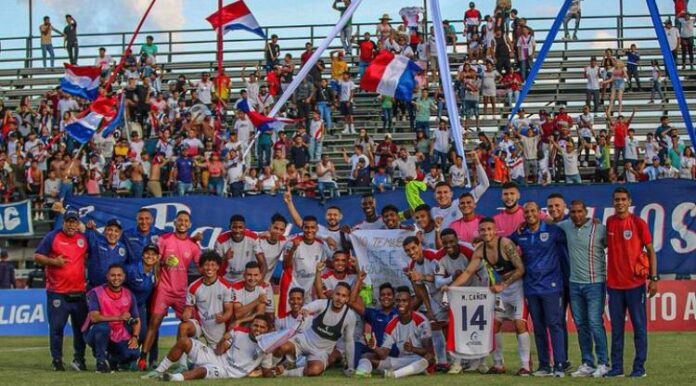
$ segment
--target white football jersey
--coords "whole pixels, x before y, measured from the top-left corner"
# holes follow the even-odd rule
[[[414,355],[404,350],[404,344],[410,340],[414,347],[423,348],[423,340],[433,337],[432,334],[430,323],[423,314],[413,311],[411,317],[411,321],[404,325],[397,314],[387,325],[384,332],[384,338],[382,348],[391,349],[394,344],[398,348],[400,357],[405,356]]]
[[[441,227],[443,229],[449,228],[450,224],[455,221],[459,219],[463,216],[458,206],[453,203],[447,208],[433,207],[431,209],[431,215],[433,219],[435,219],[440,216],[443,220]]]
[[[266,313],[274,313],[275,310],[273,301],[274,299],[271,285],[267,283],[263,283],[255,287],[253,291],[248,291],[245,287],[245,281],[238,281],[232,284],[233,302],[238,303],[244,306],[255,301],[264,292],[266,296]]]
[[[231,231],[227,231],[219,235],[214,246],[215,251],[223,257],[223,265],[222,270],[226,279],[231,282],[242,280],[245,267],[248,262],[257,261],[256,255],[261,252],[259,245],[259,240],[258,235],[254,232],[249,230],[245,230],[244,237],[241,242],[234,242],[231,235]],[[224,260],[227,252],[231,249],[233,252],[233,257],[228,260]]]
[[[237,328],[231,332],[231,346],[223,356],[224,358],[225,371],[230,378],[241,378],[245,377],[259,366],[268,369],[272,368],[272,354],[265,354],[256,341],[251,338],[246,328]]]
[[[278,240],[275,244],[271,243],[268,239],[263,238],[259,239],[259,251],[264,254],[267,270],[264,280],[268,284],[275,270],[276,266],[281,259],[283,249],[285,245],[286,239],[284,236],[280,236]]]
[[[320,239],[315,239],[312,244],[308,244],[303,241],[301,235],[299,235],[286,243],[286,248],[292,248],[293,243],[292,241],[296,239],[300,241],[298,246],[293,255],[293,278],[296,282],[298,286],[305,289],[306,293],[311,293],[314,283],[316,271],[316,267],[319,262],[327,260],[328,256],[324,243]]]
[[[233,301],[231,284],[222,277],[219,277],[214,283],[207,285],[203,282],[203,278],[199,278],[189,285],[186,298],[186,305],[191,306],[195,308],[195,317],[201,326],[202,332],[209,344],[217,344],[224,334],[226,329],[226,324],[215,322],[215,316],[224,312],[224,305]]]

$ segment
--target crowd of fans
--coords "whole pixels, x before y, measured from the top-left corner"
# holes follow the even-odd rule
[[[5,202],[31,196],[38,210],[70,194],[109,195],[136,197],[197,192],[233,196],[271,194],[286,190],[321,199],[338,194],[338,181],[346,178],[350,187],[385,191],[411,179],[424,179],[432,184],[445,179],[454,187],[467,185],[465,166],[480,161],[493,183],[547,184],[554,182],[580,183],[589,179],[598,182],[635,182],[665,178],[696,178],[696,160],[692,147],[686,145],[665,115],[654,132],[639,140],[630,126],[634,116],[624,117],[623,90],[643,90],[639,81],[640,53],[635,45],[623,52],[625,62],[616,58],[609,48],[601,59],[592,57],[583,73],[587,81],[587,103],[580,114],[569,114],[563,106],[556,112],[522,110],[497,133],[480,132],[480,117],[499,120],[515,104],[536,55],[534,30],[515,9],[496,8],[491,15],[483,16],[472,1],[465,13],[463,33],[457,33],[454,22],[444,21],[447,40],[456,52],[466,45],[466,54],[456,74],[455,87],[466,133],[465,140],[476,148],[463,159],[454,150],[442,90],[430,87],[438,83],[433,27],[427,36],[418,9],[408,8],[400,12],[404,23],[393,23],[389,14],[383,14],[373,33],[353,34],[350,22],[340,36],[344,49],[330,52],[329,62],[318,61],[294,93],[283,114],[297,119],[297,124],[276,132],[270,131],[256,137],[256,129],[238,104],[245,99],[253,110],[267,114],[314,51],[308,42],[298,65],[290,53],[284,53],[275,34],[265,45],[263,63],[242,70],[243,90],[237,95],[228,76],[202,73],[199,80],[189,80],[185,74],[165,83],[153,36],[147,36],[138,53],[129,52],[119,79],[124,86],[127,110],[125,127],[104,139],[98,132],[80,153],[81,146],[63,131],[88,104],[56,88],[39,99],[22,98],[16,109],[6,108],[1,98],[2,151],[0,155],[0,193]],[[422,67],[413,101],[401,101],[385,95],[378,96],[383,133],[374,136],[354,118],[360,77],[379,51],[384,49],[411,58]],[[692,50],[693,19],[685,12],[677,18],[679,30],[666,21],[667,36],[678,36],[673,51],[683,47],[683,64]],[[354,147],[340,150],[349,169],[343,172],[321,148],[327,135],[355,135]],[[662,86],[665,76],[656,61],[651,61],[651,104],[656,93],[663,104],[667,102]],[[93,64],[101,67],[104,82],[110,76],[116,62],[102,47]],[[43,54],[49,53],[53,64],[50,20],[46,17],[41,27]],[[402,121],[415,135],[411,143],[396,144],[392,136]],[[68,15],[64,34],[75,43],[70,62],[77,62],[76,21]],[[580,2],[574,1],[566,20],[580,21]],[[334,1],[334,8],[343,13],[350,1]],[[117,91],[110,87],[99,91],[108,96]],[[431,128],[431,117],[436,116],[436,127]],[[36,210],[35,217],[40,220],[44,212]]]

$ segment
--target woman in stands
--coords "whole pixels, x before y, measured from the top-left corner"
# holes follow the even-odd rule
[[[601,68],[602,68],[602,77],[605,81],[611,78],[613,69],[616,64],[616,60],[611,49],[606,49],[603,56]],[[600,95],[600,103],[603,104],[607,88],[612,86],[612,84],[603,82]]]
[[[610,83],[611,85],[610,103],[609,103],[607,116],[610,116],[615,100],[618,99],[618,114],[621,115],[622,113],[622,107],[623,95],[625,87],[626,77],[627,74],[625,68],[624,62],[620,60],[617,60],[614,69],[613,69],[611,77],[602,83]]]

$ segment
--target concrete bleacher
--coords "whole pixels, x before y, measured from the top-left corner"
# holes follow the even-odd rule
[[[575,41],[565,41],[558,36],[523,106],[531,114],[542,108],[556,112],[561,105],[566,106],[571,114],[578,114],[585,102],[585,81],[581,72],[593,55],[601,59],[603,49],[586,47],[588,43],[600,43],[607,48],[623,47],[630,42],[638,42],[641,54],[640,74],[643,91],[633,92],[627,91],[624,95],[624,112],[627,116],[634,107],[637,112],[632,127],[636,129],[638,138],[642,139],[658,125],[660,115],[667,114],[674,126],[679,128],[683,139],[688,142],[682,117],[672,91],[671,83],[667,80],[665,89],[670,103],[647,104],[650,97],[649,61],[656,58],[664,70],[661,51],[655,46],[655,37],[633,36],[631,32],[650,30],[653,26],[646,20],[641,26],[628,28],[621,34],[624,38],[582,39]],[[23,96],[31,97],[35,105],[45,92],[56,87],[63,72],[63,67],[44,68],[40,66],[42,60],[36,55],[29,61],[34,67],[24,67],[26,58],[0,59],[0,97],[8,107],[15,107]],[[166,82],[184,74],[191,79],[197,79],[201,71],[215,71],[214,48],[192,50],[180,47],[198,43],[210,45],[210,40],[193,39],[174,44],[170,42],[160,44],[159,64],[162,69],[163,89]],[[263,41],[250,39],[226,42],[225,51],[226,58],[236,58],[224,61],[225,71],[232,80],[233,95],[242,88],[241,74],[243,67],[249,68],[257,65],[263,56]],[[376,142],[382,140],[380,109],[375,93],[361,92],[355,96],[356,129],[366,128]],[[341,148],[349,150],[356,136],[339,134],[343,127],[340,117],[334,113],[334,133],[327,136],[323,149],[337,166],[341,191],[347,192],[346,179],[348,167],[342,159]],[[21,275],[29,273],[33,251],[40,237],[48,231],[51,222],[47,220],[34,223],[36,237],[14,238],[12,259],[20,261]],[[298,59],[305,42],[321,38],[312,26],[309,33],[300,33],[285,39],[280,31],[283,53],[290,52]],[[683,71],[680,67],[679,74],[690,107],[696,106],[696,71],[690,69]],[[511,109],[498,102],[499,117],[495,119],[480,119],[480,129],[489,134],[495,134],[507,121],[500,113],[506,114]],[[410,130],[407,122],[397,122],[394,126],[394,143],[412,148],[414,134]],[[450,54],[452,75],[462,62],[464,45],[460,43],[459,54]],[[537,45],[541,47],[546,30],[537,28]],[[580,27],[579,36],[601,29],[597,27]],[[81,52],[95,52],[99,44],[81,46]],[[357,32],[361,34],[360,28],[373,32],[374,25],[357,25]],[[94,56],[81,57],[81,64],[92,64]],[[530,18],[530,24],[534,26],[535,21],[548,23],[548,18]],[[112,54],[122,45],[112,44],[107,46]],[[353,58],[351,66],[357,73],[357,59]],[[594,122],[601,124],[604,119],[601,113]],[[475,141],[467,141],[465,146],[471,150]],[[330,49],[339,49],[337,38]],[[62,50],[58,49],[57,64],[63,59],[60,55]],[[585,176],[593,171],[590,167],[584,169]],[[434,115],[431,119],[431,128],[436,126]],[[330,66],[327,53],[324,62]],[[269,33],[276,33],[275,28],[269,28]],[[257,43],[250,49],[248,42]],[[606,103],[610,99],[607,92]],[[646,16],[635,17],[641,20]]]

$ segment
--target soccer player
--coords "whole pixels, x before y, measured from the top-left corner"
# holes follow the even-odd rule
[[[350,294],[350,287],[346,282],[338,283],[331,299],[322,299],[314,301],[304,306],[301,312],[305,318],[312,315],[311,325],[301,333],[295,336],[275,350],[273,354],[276,358],[281,358],[289,354],[297,356],[303,355],[307,357],[306,366],[290,370],[286,370],[280,375],[287,376],[317,376],[322,374],[325,370],[329,355],[333,350],[337,342],[343,337],[346,344],[347,369],[343,373],[348,376],[352,375],[354,371],[354,330],[358,317],[347,305]]]
[[[153,244],[157,244],[160,236],[165,232],[153,226],[154,219],[150,209],[144,207],[139,209],[136,215],[136,227],[124,230],[122,234],[122,241],[124,241],[128,249],[128,254],[130,259],[129,264],[133,262],[137,263],[139,259],[143,254],[143,250],[146,245]],[[145,323],[143,322],[143,328]]]
[[[459,208],[453,205],[453,193],[451,185],[446,182],[441,182],[436,184],[434,194],[437,205],[431,209],[431,214],[434,219],[441,218],[443,219],[442,225],[443,229],[451,227],[451,223],[461,218],[463,214]],[[478,184],[470,191],[464,194],[469,194],[473,199],[475,204],[484,194],[490,185],[489,180],[476,152],[472,152],[472,158],[474,159]]]
[[[301,310],[304,305],[305,292],[303,288],[295,287],[290,289],[288,299],[289,310],[286,316],[282,318],[277,318],[275,321],[276,328],[280,330],[290,328],[302,317]],[[299,332],[301,332],[303,326],[301,326]]]
[[[366,219],[356,224],[351,228],[354,230],[371,230],[386,229],[385,225],[382,219],[377,215],[376,208],[377,203],[375,198],[373,194],[369,192],[362,194],[361,203],[361,207]]]
[[[168,381],[181,381],[199,379],[212,379],[243,378],[249,376],[256,368],[261,367],[263,377],[272,377],[272,355],[264,353],[257,343],[256,338],[270,330],[271,322],[263,315],[257,315],[248,330],[240,328],[227,332],[214,350],[201,342],[186,336],[180,337],[157,369],[161,379]],[[166,371],[185,355],[195,364],[193,370],[188,370],[180,374],[172,374]]]
[[[606,297],[606,259],[605,250],[607,246],[605,225],[597,224],[588,216],[587,208],[582,200],[573,200],[570,207],[570,219],[557,224],[565,233],[567,241],[569,256],[569,268],[570,272],[569,285],[572,315],[578,331],[578,337],[582,360],[581,365],[570,376],[577,377],[601,377],[608,372],[607,340],[603,320],[604,309]],[[593,346],[597,357],[597,365],[595,369]]]
[[[648,293],[651,298],[656,295],[659,278],[657,272],[656,255],[647,223],[629,211],[632,203],[630,192],[623,187],[615,188],[612,196],[615,213],[607,219],[607,284],[609,299],[609,309],[612,331],[611,361],[612,369],[604,376],[609,377],[623,376],[623,352],[625,320],[627,310],[633,325],[635,355],[631,377],[646,377],[644,365],[647,358],[647,337],[646,291],[645,280],[649,280]]]
[[[392,230],[396,229],[407,230],[414,230],[413,225],[408,225],[402,224],[398,208],[394,205],[388,204],[382,208],[381,213],[382,219],[386,228]]]
[[[139,344],[143,345],[146,334],[149,318],[150,304],[151,296],[156,283],[156,275],[157,263],[159,260],[159,249],[156,244],[148,244],[143,248],[141,260],[130,264],[125,267],[126,277],[125,287],[129,289],[134,295],[138,308],[138,313],[140,320],[140,325]],[[149,361],[150,367],[156,366],[157,358],[157,351],[154,344],[149,353]],[[138,366],[141,371],[145,370],[148,365],[144,357],[143,359],[138,361]]]
[[[286,250],[284,254],[283,266],[287,273],[286,277],[290,276],[295,283],[287,287],[293,287],[297,286],[301,288],[310,289],[314,285],[317,263],[327,260],[327,253],[323,242],[316,237],[317,229],[317,219],[313,216],[305,216],[303,219],[302,234],[294,237],[290,242],[286,243]],[[311,291],[306,291],[305,296],[305,304],[312,300],[312,295]],[[281,305],[286,299],[281,299]],[[285,316],[280,311],[279,316]]]
[[[167,315],[169,306],[174,307],[177,317],[182,318],[185,306],[188,280],[188,268],[193,261],[197,266],[201,255],[200,246],[188,236],[191,225],[191,215],[185,211],[178,211],[174,221],[174,232],[165,234],[159,238],[158,243],[160,254],[159,280],[156,285],[151,302],[151,317],[148,325],[146,338],[141,349],[141,359],[145,358],[152,346],[163,319]]]
[[[341,209],[336,206],[329,206],[325,212],[325,219],[327,226],[318,223],[317,236],[326,242],[328,246],[331,250],[348,250],[347,240],[345,236],[346,231],[350,231],[349,226],[341,226],[340,223],[343,217]],[[294,222],[298,227],[302,227],[303,219],[297,210],[292,200],[291,192],[284,193],[284,201]]]
[[[273,291],[271,285],[263,281],[263,278],[259,264],[255,260],[247,263],[244,272],[244,280],[236,282],[231,286],[233,295],[234,321],[234,326],[245,326],[254,319],[255,315],[266,314],[268,319],[272,321],[274,316]]]
[[[479,222],[484,216],[475,213],[477,201],[471,192],[467,192],[460,195],[458,201],[458,207],[461,213],[461,217],[450,224],[449,228],[454,230],[460,240],[469,243],[473,243],[479,236],[478,232]]]
[[[564,377],[567,361],[563,331],[564,306],[562,301],[563,293],[563,275],[560,267],[561,249],[565,247],[566,240],[564,232],[554,225],[544,223],[540,218],[540,210],[538,204],[531,202],[524,204],[525,228],[512,234],[509,238],[521,248],[523,260],[526,268],[524,282],[524,293],[534,325],[534,335],[539,361],[539,369],[532,374],[536,376],[549,376]],[[551,366],[550,348],[553,348],[553,370]],[[551,347],[549,347],[549,335],[551,340]]]
[[[47,304],[47,308],[50,337],[50,350],[52,358],[52,367],[54,371],[66,371],[61,357],[63,353],[62,347],[65,326],[69,316],[72,326],[76,326],[73,333],[74,358],[70,366],[77,371],[86,371],[85,358],[85,341],[82,333],[77,326],[82,326],[87,316],[88,310],[85,298],[86,283],[85,278],[85,261],[88,250],[87,240],[79,231],[80,224],[79,213],[72,208],[64,212],[62,228],[56,229],[48,233],[38,245],[34,257],[36,263],[45,266]]]
[[[433,341],[437,363],[436,368],[441,371],[445,371],[449,370],[449,363],[447,360],[445,339],[442,329],[442,324],[437,322],[443,320],[447,321],[447,312],[443,310],[443,306],[435,282],[435,277],[438,270],[438,260],[443,256],[434,250],[424,250],[418,238],[414,236],[410,236],[405,238],[402,244],[406,254],[410,259],[406,274],[412,282],[414,290],[416,294],[417,300],[414,306],[422,306],[432,324],[433,334]],[[429,209],[424,213],[430,217]],[[419,211],[414,212],[418,215]]]
[[[440,232],[443,219],[441,218],[434,220],[430,212],[430,207],[426,204],[422,204],[414,209],[414,221],[419,232],[422,236],[422,241],[423,248],[435,250],[442,248],[442,243],[440,237]]]
[[[93,288],[105,284],[107,279],[107,268],[115,264],[122,266],[129,260],[125,244],[121,241],[122,227],[120,221],[115,218],[108,220],[104,229],[104,233],[100,234],[96,229],[96,224],[93,220],[89,220],[86,225],[85,235],[87,238],[89,249],[87,264],[87,270],[88,288]]]
[[[285,244],[286,238],[284,234],[287,227],[287,220],[281,215],[277,213],[271,217],[271,222],[268,231],[259,235],[259,249],[263,256],[266,263],[266,273],[263,279],[264,283],[269,283],[272,277],[283,250]]]
[[[342,251],[338,251],[333,254],[331,261],[332,268],[327,269],[322,275],[322,273],[326,267],[326,263],[320,262],[316,267],[316,273],[314,287],[316,294],[319,299],[328,299],[332,297],[332,294],[336,286],[340,282],[346,282],[352,287],[356,280],[356,275],[348,272],[349,264],[349,253]]]
[[[216,240],[214,249],[219,255],[223,257],[222,273],[227,280],[232,283],[243,279],[243,275],[246,264],[251,261],[257,261],[262,268],[263,275],[266,273],[266,264],[264,256],[259,247],[259,238],[256,233],[246,229],[245,218],[241,215],[236,214],[231,216],[229,223],[229,230],[220,234]]]
[[[479,221],[479,232],[482,242],[477,248],[472,259],[481,258],[496,272],[502,282],[494,284],[493,290],[497,293],[495,320],[495,350],[493,354],[494,364],[489,370],[489,374],[505,374],[503,352],[502,323],[504,319],[513,321],[516,330],[520,368],[516,374],[520,376],[527,376],[531,375],[530,362],[531,349],[530,338],[526,322],[527,317],[526,313],[522,279],[525,274],[525,266],[513,242],[505,237],[498,236],[495,220],[491,218],[484,218]],[[450,286],[454,286],[466,279],[466,273],[457,278]]]
[[[97,372],[104,373],[118,371],[120,365],[127,365],[139,357],[138,342],[140,331],[140,322],[137,302],[132,292],[123,286],[125,279],[125,272],[122,266],[115,264],[108,267],[106,274],[106,283],[95,287],[87,293],[87,300],[89,312],[87,322],[82,328],[86,341],[92,349],[97,362]]]
[[[513,182],[508,182],[502,185],[502,201],[505,208],[493,217],[500,236],[509,236],[518,229],[521,224],[524,223],[524,212],[522,206],[519,205],[520,195],[519,187]]]
[[[374,367],[384,371],[384,378],[400,378],[425,372],[430,362],[433,358],[432,333],[428,320],[424,315],[412,310],[411,305],[412,299],[409,288],[404,286],[397,289],[396,307],[398,314],[388,324],[385,330],[385,337],[382,346],[375,348],[376,357],[372,359],[364,358],[360,360],[357,371],[365,377],[369,377]],[[397,346],[398,356],[389,356],[393,346]]]
[[[443,248],[440,252],[441,257],[438,263],[438,270],[435,279],[435,284],[439,289],[438,294],[442,303],[446,303],[444,295],[448,291],[448,287],[457,279],[457,286],[488,286],[488,275],[484,265],[482,263],[482,257],[478,256],[474,259],[474,251],[471,245],[460,244],[457,235],[453,230],[448,228],[442,231],[441,238],[442,238]],[[488,370],[483,364],[482,360],[469,361],[467,371],[478,371],[485,374]],[[442,325],[443,330],[447,330],[449,321],[449,308],[443,307],[443,314],[438,317],[438,319]],[[455,359],[451,364],[448,374],[459,374],[462,370],[461,361]]]

